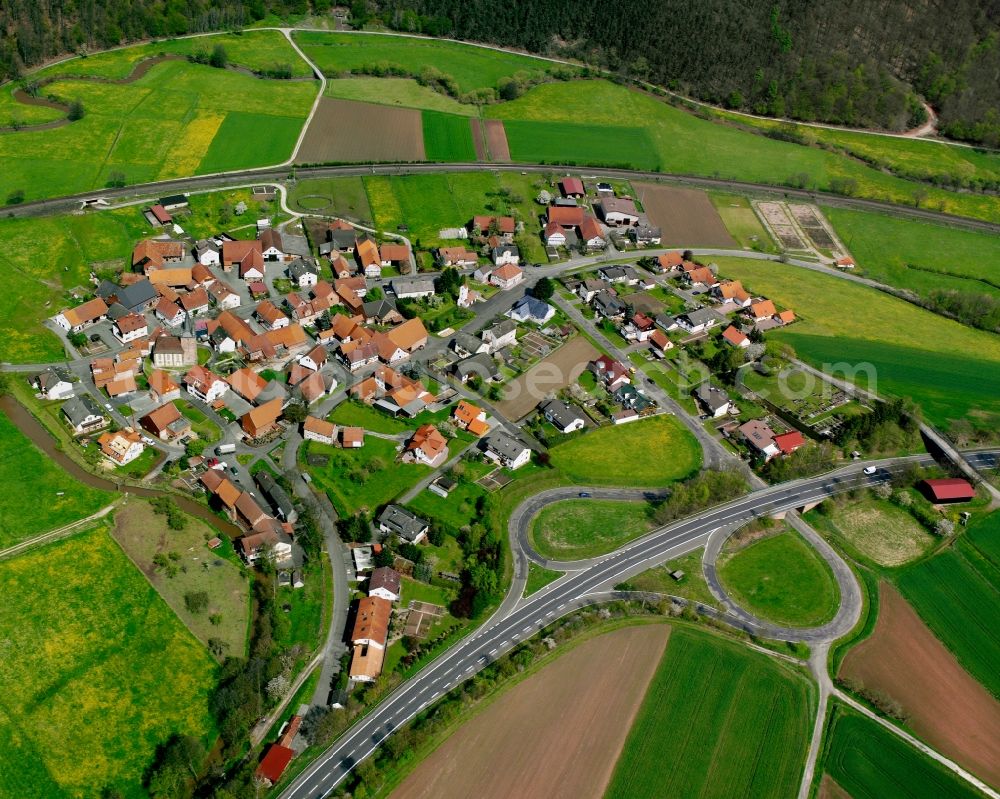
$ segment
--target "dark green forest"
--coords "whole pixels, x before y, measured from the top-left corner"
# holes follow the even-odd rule
[[[925,113],[918,98],[923,97],[939,112],[941,133],[959,139],[1000,147],[1000,4],[994,0],[809,0],[624,0],[613,5],[587,0],[357,0],[350,6],[354,25],[383,25],[393,29],[500,44],[542,54],[572,58],[730,108],[809,121],[899,130],[921,123]],[[0,74],[10,78],[50,57],[83,49],[93,50],[142,39],[240,27],[271,16],[287,19],[309,13],[329,14],[331,0],[0,0]]]

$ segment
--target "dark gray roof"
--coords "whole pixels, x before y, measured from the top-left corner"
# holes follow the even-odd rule
[[[506,319],[484,330],[482,335],[485,339],[487,333],[495,339],[503,338],[503,336],[516,329],[517,325],[513,320]]]
[[[719,322],[722,318],[716,311],[710,308],[702,308],[697,310],[688,312],[681,315],[688,320],[689,324],[693,327],[707,324],[713,321]]]
[[[730,403],[729,395],[723,390],[708,383],[704,383],[695,390],[696,397],[707,407],[714,412]]]
[[[263,493],[278,512],[279,516],[287,520],[294,514],[294,506],[286,491],[280,486],[272,475],[264,469],[256,474],[255,479]]]
[[[510,254],[519,255],[519,251],[516,245],[510,244],[502,244],[493,248],[493,254],[494,258],[500,255]]]
[[[616,316],[625,312],[626,308],[625,304],[616,296],[605,290],[602,290],[595,295],[592,301],[596,309],[606,316]]]
[[[540,408],[545,416],[551,421],[563,429],[578,420],[585,420],[582,414],[574,408],[561,400],[553,399],[541,404]]]
[[[393,302],[384,298],[363,303],[363,312],[366,319],[375,318],[381,318],[396,310]]]
[[[450,343],[452,349],[458,351],[459,349],[471,353],[476,353],[484,344],[481,340],[470,334],[463,331],[457,331],[454,335]]]
[[[491,433],[484,441],[484,448],[499,455],[506,460],[514,460],[525,451],[529,447],[500,429]]]
[[[499,370],[496,363],[491,356],[485,353],[478,353],[458,362],[454,367],[454,371],[457,376],[464,378],[475,374],[485,379],[495,379],[499,374]]]
[[[398,535],[404,540],[412,541],[427,530],[429,526],[428,522],[421,518],[402,506],[390,504],[382,511],[378,518],[379,525],[386,527]]]
[[[434,282],[431,278],[406,278],[402,279],[393,279],[390,284],[392,291],[397,295],[409,293],[419,293],[430,292],[432,295],[435,291]]]
[[[547,303],[531,295],[527,295],[512,306],[512,310],[523,316],[529,316],[540,321],[544,320],[549,313],[551,306]]]
[[[113,321],[116,321],[132,312],[119,303],[115,302],[110,305],[107,316]]]
[[[263,404],[276,398],[287,399],[288,393],[284,384],[276,380],[272,379],[265,387],[256,398],[255,402],[259,405]]]
[[[118,300],[122,305],[130,310],[133,310],[153,301],[158,296],[156,291],[151,282],[146,278],[123,288],[118,291]]]
[[[297,258],[288,265],[287,270],[291,278],[298,280],[302,275],[307,274],[320,275],[320,270],[317,264],[302,258]]]
[[[81,425],[89,416],[104,416],[96,403],[88,395],[74,397],[66,401],[62,407],[62,411],[74,426]]]
[[[336,245],[337,249],[342,250],[348,250],[353,248],[355,244],[356,234],[354,230],[344,230],[338,229],[336,230],[328,230],[327,237],[329,241]]]

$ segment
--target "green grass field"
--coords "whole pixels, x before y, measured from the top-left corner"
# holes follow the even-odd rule
[[[697,441],[673,416],[662,415],[650,419],[633,422],[626,425],[604,427],[553,447],[550,451],[552,465],[562,471],[567,478],[582,485],[620,485],[632,487],[662,487],[689,476],[701,466],[701,453]]]
[[[357,34],[297,32],[294,36],[297,43],[328,77],[337,77],[342,73],[381,63],[397,65],[413,75],[419,75],[426,66],[430,65],[453,78],[462,92],[494,87],[502,77],[509,76],[519,71],[534,72],[546,72],[551,65],[541,59],[440,40],[371,34]]]
[[[794,531],[789,530],[759,540],[730,555],[724,554],[719,564],[719,576],[726,589],[738,605],[765,620],[796,627],[817,626],[832,619],[839,605],[839,592],[830,568],[808,544]]]
[[[713,635],[677,626],[672,630],[665,652],[628,737],[605,795],[606,799],[657,799],[670,796],[728,797],[739,796],[793,797],[797,789],[809,739],[811,694],[809,682],[781,663]]]
[[[878,724],[834,701],[827,726],[822,756],[826,771],[853,799],[882,799],[887,796],[903,799],[921,799],[932,796],[936,799],[970,799],[981,796],[979,792]]]
[[[395,418],[364,403],[349,400],[341,403],[335,408],[329,419],[339,425],[346,426],[356,426],[375,432],[393,435],[416,429],[417,425],[410,420]]]
[[[231,71],[177,61],[158,64],[134,84],[119,85],[60,80],[46,86],[46,91],[67,100],[80,99],[87,111],[83,119],[57,129],[0,134],[0,157],[6,167],[0,175],[0,196],[5,197],[14,190],[24,190],[26,200],[105,187],[111,172],[121,172],[129,183],[263,165],[283,160],[289,156],[315,95],[316,83],[264,80]]]
[[[484,115],[509,120],[532,120],[537,122],[579,124],[584,121],[590,126],[645,128],[651,144],[646,163],[656,163],[661,171],[782,184],[803,174],[811,187],[828,190],[833,179],[854,180],[858,196],[912,205],[915,191],[927,192],[924,206],[960,215],[1000,221],[1000,198],[988,195],[958,194],[887,174],[842,154],[774,139],[699,117],[637,91],[601,79],[541,84],[514,101],[487,106]],[[567,138],[557,156],[562,163],[583,163],[586,151]],[[531,149],[519,154],[512,141],[512,156],[517,160],[530,160]],[[608,136],[608,146],[614,146],[614,139]]]
[[[503,122],[512,158],[516,161],[535,163],[568,164],[629,167],[646,170],[658,170],[662,165],[647,131],[640,127],[615,126],[570,122],[511,119]]]
[[[437,522],[457,532],[464,526],[472,524],[476,519],[475,505],[477,500],[486,494],[486,490],[474,482],[494,468],[492,464],[474,461],[468,462],[463,461],[461,465],[462,475],[457,485],[449,494],[447,498],[443,498],[427,490],[422,491],[407,505],[411,510],[426,519]]]
[[[257,71],[268,70],[279,64],[290,65],[294,77],[307,77],[312,75],[311,70],[279,31],[248,31],[240,34],[219,34],[200,37],[169,40],[104,52],[70,60],[41,70],[37,75],[44,77],[59,75],[77,75],[96,76],[119,79],[128,76],[136,63],[144,59],[164,54],[191,55],[201,51],[210,52],[217,45],[224,46],[230,64]]]
[[[1000,337],[977,331],[882,293],[834,277],[790,266],[731,258],[715,258],[723,275],[741,280],[751,291],[764,294],[783,306],[794,309],[800,321],[786,330],[770,332],[768,337],[791,344],[802,359],[818,367],[824,364],[873,365],[879,394],[910,397],[922,407],[927,418],[936,424],[964,416],[988,425],[990,417],[1000,414]],[[866,372],[861,371],[858,380],[864,385],[867,381]]]
[[[528,575],[525,586],[524,596],[528,597],[563,576],[563,572],[559,572],[547,569],[533,562],[529,563]]]
[[[367,436],[364,447],[357,449],[344,449],[308,442],[307,453],[330,456],[326,467],[311,467],[304,463],[303,468],[309,472],[317,488],[326,492],[338,513],[349,515],[366,508],[369,514],[398,496],[430,471],[430,467],[414,464],[395,464],[396,442]]]
[[[773,239],[758,218],[747,197],[727,193],[709,192],[709,196],[730,234],[743,248],[776,253],[778,249]]]
[[[470,123],[467,117],[433,111],[424,110],[422,115],[424,143],[427,160],[445,162],[467,162],[476,160],[476,154],[472,139]]]
[[[476,116],[477,106],[458,102],[449,96],[422,85],[410,78],[358,77],[328,80],[326,95],[332,97],[400,107],[420,109],[464,116]]]
[[[363,180],[359,177],[339,177],[333,178],[300,180],[290,187],[288,195],[288,204],[294,210],[348,217],[357,221],[370,223],[372,217]]]
[[[944,552],[904,570],[897,578],[897,586],[940,640],[954,653],[963,666],[995,696],[1000,697],[1000,673],[995,666],[1000,660],[1000,631],[995,620],[1000,617],[1000,566],[996,561],[996,538],[1000,529],[1000,520],[996,512],[989,518],[974,524],[975,537],[963,536]],[[984,546],[985,552],[977,547]]]
[[[713,607],[718,605],[705,580],[702,564],[703,548],[699,549],[655,567],[632,578],[628,582],[632,584],[636,590],[668,594],[686,598]],[[684,572],[684,576],[679,580],[675,580],[669,573],[678,570]]]
[[[1000,298],[1000,238],[994,235],[963,230],[936,224],[844,209],[825,208],[824,212],[845,244],[855,257],[859,272],[873,279],[926,296],[935,289],[954,290],[965,292],[988,293]]]
[[[210,742],[213,727],[207,704],[215,665],[209,654],[185,628],[101,527],[0,563],[0,582],[4,587],[4,610],[0,617],[0,633],[6,653],[0,661],[0,677],[5,687],[0,702],[0,731],[5,767],[0,772],[0,796],[96,797],[103,787],[115,788],[130,799],[146,796],[140,780],[158,745],[175,733],[192,735]]]
[[[898,567],[924,554],[935,542],[935,538],[906,510],[888,501],[874,498],[867,498],[836,506],[830,515],[816,513],[810,514],[810,521],[839,539],[839,543],[846,544],[852,555],[884,567]]]
[[[533,521],[531,532],[532,543],[540,555],[551,560],[575,560],[596,557],[611,551],[649,531],[652,527],[652,507],[646,503],[591,499],[572,499],[553,504],[544,508]]]
[[[44,123],[62,119],[65,115],[61,110],[37,105],[29,105],[15,101],[13,94],[14,86],[8,84],[0,90],[0,127],[27,125]]]
[[[0,550],[27,539],[82,519],[112,502],[116,498],[110,493],[91,488],[75,480],[33,445],[13,424],[5,414],[0,413],[0,481],[11,488],[0,497]],[[19,486],[24,486],[30,474],[30,491],[14,490]],[[17,375],[9,379],[20,379]]]

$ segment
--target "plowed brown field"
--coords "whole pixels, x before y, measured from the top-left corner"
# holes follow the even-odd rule
[[[893,587],[883,582],[880,587],[879,615],[873,635],[849,653],[842,664],[841,675],[863,682],[866,687],[883,691],[901,704],[910,717],[912,728],[932,746],[994,785],[1000,785],[1000,703],[979,683],[970,676]]]
[[[512,161],[503,121],[495,119],[487,119],[483,121],[485,128],[486,140],[491,160],[500,163]]]
[[[392,795],[392,799],[501,799],[539,797],[550,799],[601,799],[644,694],[666,646],[670,628],[664,624],[620,629],[583,643],[516,686],[465,725],[413,771]]]
[[[726,228],[718,212],[704,190],[684,189],[652,184],[634,183],[634,190],[651,222],[662,229],[662,241],[664,246],[734,247],[736,243]]]
[[[517,421],[534,409],[546,396],[574,383],[586,368],[588,363],[601,354],[585,337],[577,336],[564,344],[507,385],[504,390],[504,398],[496,407],[505,418]]]
[[[305,136],[297,159],[298,163],[426,161],[423,135],[422,115],[419,110],[323,97]]]

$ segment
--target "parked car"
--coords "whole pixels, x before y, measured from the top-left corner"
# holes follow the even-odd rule
[[[588,492],[581,492],[577,495],[581,498],[590,498],[591,494]]]

